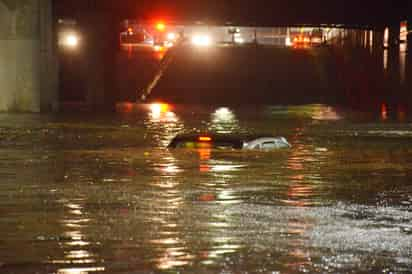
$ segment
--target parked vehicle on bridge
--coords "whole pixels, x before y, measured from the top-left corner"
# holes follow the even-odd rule
[[[172,139],[168,147],[171,148],[200,148],[223,149],[231,149],[254,150],[262,150],[266,151],[290,148],[291,146],[287,140],[283,137],[263,136],[244,136],[229,134],[181,134]]]
[[[120,34],[120,45],[123,46],[130,46],[145,45],[149,45],[153,44],[153,38],[142,26],[138,25],[128,25],[126,29],[122,32]]]
[[[289,40],[290,38],[290,43],[295,47],[301,48],[302,47],[309,47],[320,46],[323,42],[323,29],[321,28],[302,28],[297,31],[296,29],[292,29]]]
[[[310,38],[312,40],[310,41],[312,46],[318,46],[322,44],[323,42],[323,30],[321,28],[317,28],[312,30]]]

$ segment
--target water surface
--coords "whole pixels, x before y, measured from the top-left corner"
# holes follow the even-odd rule
[[[133,110],[114,115],[56,115],[0,114],[0,273],[317,273],[405,273],[412,270],[412,118],[404,108],[377,107],[375,111],[355,111],[326,105],[233,107],[211,107],[188,105],[161,107],[142,105]],[[216,150],[167,150],[166,145],[179,132],[208,130],[224,133],[265,133],[284,136],[292,143],[292,149],[272,152]]]

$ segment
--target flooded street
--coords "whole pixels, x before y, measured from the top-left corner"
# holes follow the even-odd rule
[[[94,273],[408,273],[412,270],[412,118],[406,109],[381,107],[363,112],[325,105],[233,107],[182,105],[159,107],[142,105],[131,111],[126,107],[122,113],[109,115],[61,114],[55,116],[22,114],[0,114],[0,269],[0,273],[56,273],[61,274]],[[176,134],[185,131],[213,131],[223,133],[253,133],[285,136],[292,145],[291,149],[272,152],[217,150],[170,150],[165,147]]]

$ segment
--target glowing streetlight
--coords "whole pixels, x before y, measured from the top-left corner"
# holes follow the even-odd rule
[[[79,47],[80,42],[80,38],[77,33],[71,32],[63,32],[58,36],[60,36],[59,41],[59,45],[67,49],[75,49]]]
[[[77,36],[73,34],[69,34],[65,39],[65,45],[69,47],[72,47],[73,48],[78,46],[79,42],[79,40]]]

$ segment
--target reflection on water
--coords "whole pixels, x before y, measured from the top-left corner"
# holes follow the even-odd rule
[[[0,252],[0,273],[161,273],[165,272],[196,273],[292,273],[357,272],[360,268],[371,273],[383,269],[399,272],[412,267],[410,258],[412,189],[411,180],[412,168],[411,117],[407,105],[395,105],[385,101],[370,112],[358,112],[326,105],[285,106],[250,108],[210,108],[197,106],[147,105],[132,107],[133,111],[114,117],[97,119],[71,116],[43,117],[12,115],[0,116],[0,174],[3,179],[0,189],[0,228],[2,232]],[[166,149],[168,142],[176,133],[192,130],[200,131],[204,128],[224,133],[237,132],[271,133],[285,136],[293,146],[290,150],[267,152],[251,151],[217,150],[207,147],[192,150]]]
[[[101,272],[105,271],[105,268],[103,267],[91,267],[89,268],[75,268],[59,269],[57,272],[57,274],[83,274],[97,272]]]
[[[400,74],[400,80],[401,84],[404,84],[406,79],[406,67],[407,49],[407,43],[401,43],[400,46],[399,58]]]
[[[320,173],[325,162],[330,154],[327,148],[323,147],[318,147],[308,144],[304,144],[301,139],[305,134],[304,129],[297,128],[294,137],[290,140],[293,144],[286,163],[287,170],[289,171],[288,180],[290,183],[288,187],[287,199],[283,200],[284,204],[300,207],[304,207],[313,206],[320,202],[317,196],[325,191],[321,187],[326,183],[322,181],[322,177]]]
[[[406,122],[407,118],[407,115],[405,107],[402,105],[398,105],[397,108],[397,117],[399,122]]]
[[[373,53],[374,45],[374,33],[373,31],[369,31],[369,47],[371,55]]]
[[[149,111],[147,115],[148,117],[145,122],[146,127],[148,132],[153,133],[155,137],[156,143],[163,147],[167,147],[168,145],[175,135],[184,129],[184,125],[179,118],[175,113],[171,111],[171,105],[159,103],[149,104],[148,107]]]
[[[216,111],[212,113],[211,118],[209,129],[211,131],[224,134],[236,132],[239,132],[240,126],[235,114],[231,109],[225,107],[221,107],[216,110]]]
[[[384,30],[384,45],[383,45],[386,50],[389,46],[389,29],[387,26]]]
[[[383,67],[386,77],[390,74],[395,72],[399,78],[401,86],[406,83],[407,77],[406,72],[407,68],[408,56],[408,42],[406,36],[402,37],[402,31],[402,27],[401,29],[400,42],[398,47],[394,45],[390,44],[390,33],[389,28],[385,28],[383,35],[384,39],[383,44]],[[396,51],[392,57],[389,52]],[[391,66],[393,71],[388,70]],[[408,30],[403,30],[405,32]]]
[[[387,105],[384,103],[382,103],[381,108],[381,119],[384,121],[388,119],[388,112]]]
[[[65,267],[58,269],[57,273],[72,274],[77,274],[101,271],[106,269],[102,266],[95,266],[101,263],[97,255],[87,249],[92,243],[87,240],[87,235],[82,231],[87,229],[91,220],[89,218],[85,218],[84,205],[85,199],[82,198],[72,202],[65,199],[58,201],[63,204],[66,215],[59,221],[63,227],[62,239],[65,239],[61,244],[61,246],[64,251],[64,258],[51,260],[48,262],[57,265],[74,265],[77,267]],[[96,265],[90,268],[89,265]]]
[[[387,72],[388,68],[388,60],[389,56],[388,49],[384,49],[383,54],[383,63],[384,71]]]

